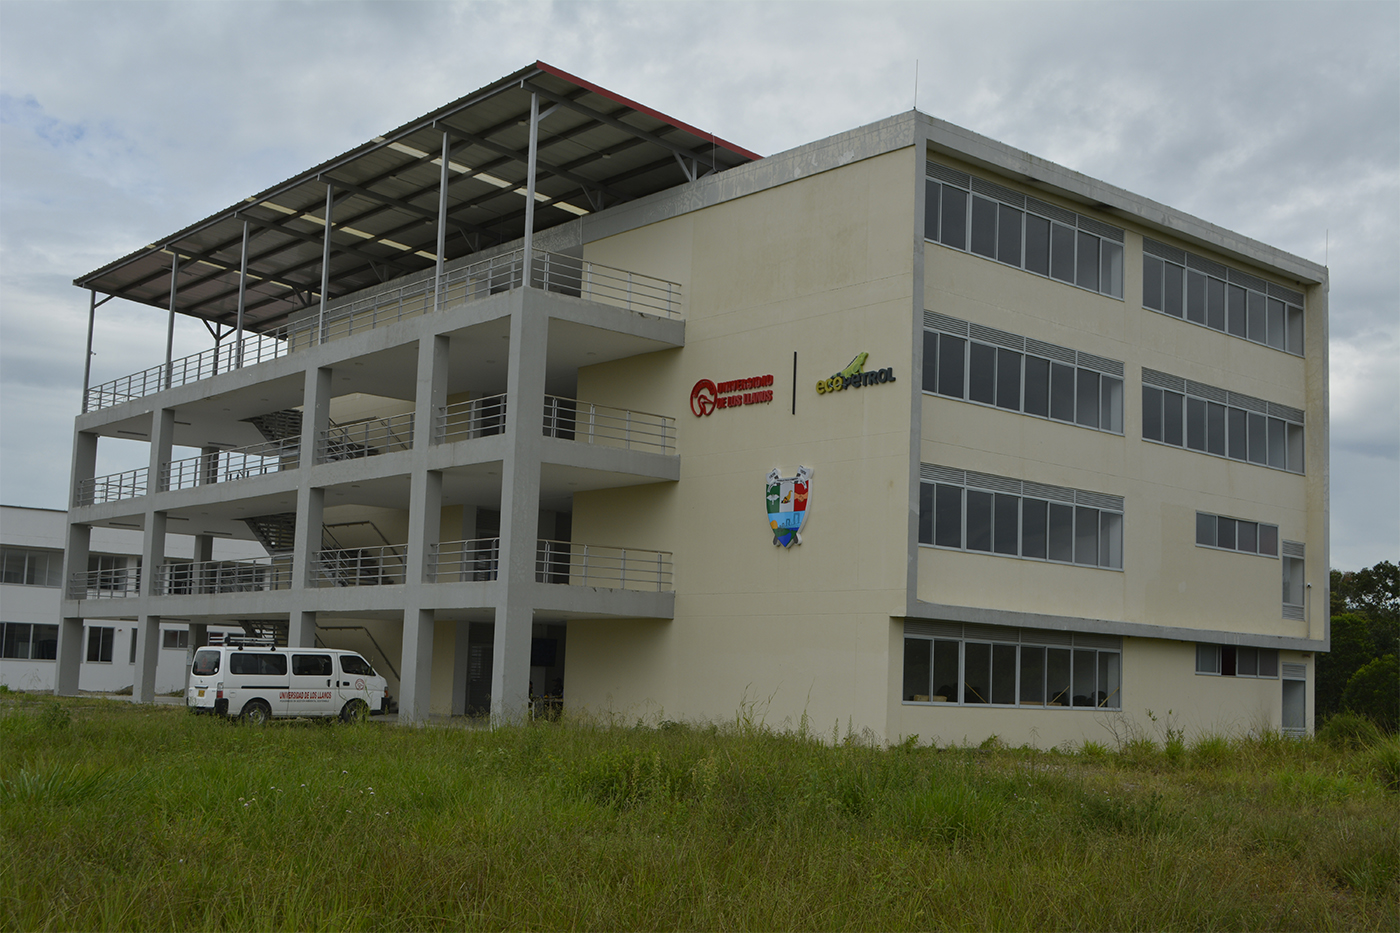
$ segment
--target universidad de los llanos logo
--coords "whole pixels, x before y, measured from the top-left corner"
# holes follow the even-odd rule
[[[790,547],[793,543],[802,544],[800,532],[806,520],[809,504],[812,469],[799,465],[796,476],[783,478],[779,474],[779,470],[775,467],[768,475],[766,485],[766,509],[769,516],[774,546]]]

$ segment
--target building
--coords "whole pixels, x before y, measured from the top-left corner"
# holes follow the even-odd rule
[[[66,513],[58,510],[0,505],[0,684],[14,690],[53,691],[62,591],[64,545],[67,525]],[[109,694],[132,689],[135,682],[136,629],[129,621],[87,618],[80,639],[78,689]],[[139,575],[142,535],[137,531],[101,526],[91,533],[88,566],[104,586],[120,590]],[[159,629],[159,649],[154,686],[156,694],[184,689],[189,647],[187,624],[164,620]],[[172,535],[167,542],[167,562],[188,563],[191,559],[192,541]],[[248,557],[252,542],[227,542],[224,547]],[[224,632],[242,630],[214,629],[214,636],[221,637]]]
[[[765,158],[539,62],[77,280],[96,307],[110,295],[205,319],[216,346],[178,361],[153,324],[151,368],[85,389],[85,411],[77,418],[67,566],[86,567],[91,533],[115,522],[141,525],[148,555],[177,526],[197,541],[192,569],[161,567],[121,597],[121,615],[152,634],[162,617],[284,628],[291,643],[358,648],[387,669],[405,719],[488,710],[499,721],[524,715],[530,696],[559,695],[568,708],[636,717],[732,719],[740,709],[771,724],[901,739],[1065,743],[1166,717],[1185,730],[1310,729],[1313,654],[1327,648],[1327,277],[1325,268],[914,111]],[[59,646],[59,692],[72,688],[83,618],[114,610],[71,573]],[[95,448],[113,436],[149,440],[148,469],[94,477]],[[231,567],[202,557],[215,536],[258,539],[268,555]],[[149,688],[150,647],[138,651],[138,697]],[[204,575],[238,574],[237,592],[220,592]]]

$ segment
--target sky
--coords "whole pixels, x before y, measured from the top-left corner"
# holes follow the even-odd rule
[[[79,411],[88,298],[71,280],[539,59],[766,156],[914,108],[1330,267],[1331,564],[1349,570],[1400,559],[1400,3],[950,3],[650,2],[378,3],[310,2],[65,3],[0,0],[0,502],[66,508],[73,419]],[[91,372],[94,384],[162,362],[165,315],[157,310],[114,299],[98,311]],[[103,441],[99,474],[144,465],[144,453]],[[175,355],[203,350],[212,341],[197,321],[180,320]]]

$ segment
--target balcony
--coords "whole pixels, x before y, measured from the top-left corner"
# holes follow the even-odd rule
[[[313,585],[320,587],[338,587],[404,584],[406,575],[407,551],[406,545],[386,545],[366,548],[335,548],[318,551],[314,556],[311,569]]]
[[[440,287],[432,276],[336,306],[323,320],[314,314],[265,333],[249,334],[237,340],[89,388],[82,411],[96,411],[248,366],[272,360],[320,344],[378,328],[521,287],[524,280],[524,249],[517,249],[445,272]],[[532,254],[531,287],[629,310],[670,318],[680,317],[682,293],[677,283],[537,249]]]
[[[299,438],[293,437],[213,453],[171,462],[161,473],[163,489],[178,490],[204,485],[235,481],[296,468],[299,464]]]
[[[93,570],[70,574],[67,589],[67,598],[79,600],[86,599],[121,598],[139,596],[140,582],[140,568],[118,568]]]
[[[80,479],[77,487],[75,505],[79,507],[90,506],[143,496],[148,493],[148,467],[97,477]]]
[[[290,589],[293,567],[289,557],[241,559],[239,560],[163,564],[157,568],[155,590],[158,595],[218,594],[260,592]]]
[[[595,445],[668,454],[675,454],[676,432],[675,419],[668,416],[608,407],[555,396],[546,396],[543,427],[545,436]]]
[[[408,412],[390,417],[337,424],[320,433],[317,448],[317,463],[357,459],[411,449],[413,445],[414,425],[414,413]]]

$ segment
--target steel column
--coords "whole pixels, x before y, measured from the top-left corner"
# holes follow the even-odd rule
[[[178,253],[172,248],[172,264],[169,300],[169,313],[164,381],[164,388],[168,389],[172,387],[173,365],[173,342],[177,292],[177,277],[179,265]]]
[[[330,234],[332,225],[333,187],[327,183],[324,225],[322,273],[320,295],[320,305],[318,315],[318,329],[317,344],[325,341],[325,315],[327,310],[329,265],[331,246]]]
[[[248,259],[249,227],[248,222],[243,220],[241,258],[236,323],[235,368],[242,368],[243,362],[244,317]]]
[[[523,285],[528,287],[531,283],[535,202],[539,116],[539,94],[532,91],[531,100],[529,135],[525,224],[524,233]]]
[[[434,288],[434,308],[436,312],[442,309],[441,293],[443,276],[446,233],[447,195],[449,176],[450,141],[448,133],[444,130],[442,144],[440,186],[437,226],[436,262]]]
[[[90,386],[90,376],[92,348],[95,320],[95,312],[97,305],[96,290],[92,289],[89,293],[91,297],[87,333],[82,401],[82,413],[88,413],[88,393]]]

